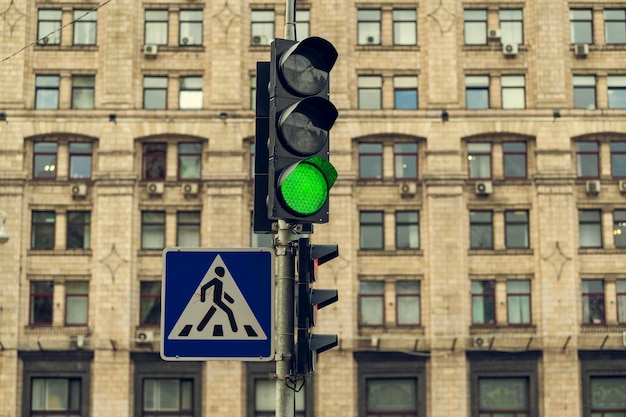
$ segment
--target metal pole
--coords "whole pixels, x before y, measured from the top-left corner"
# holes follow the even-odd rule
[[[275,248],[277,259],[277,292],[276,301],[277,305],[276,324],[277,341],[276,362],[276,417],[294,417],[295,391],[287,385],[294,358],[294,325],[295,269],[295,252],[293,242],[295,237],[288,223],[284,220],[278,220],[279,228]],[[286,40],[295,40],[295,0],[286,0],[285,24],[284,35]]]
[[[276,417],[294,417],[294,411],[295,391],[286,385],[289,377],[294,354],[294,301],[295,279],[295,249],[293,245],[294,235],[288,223],[284,220],[278,220],[279,229],[275,245],[277,259],[276,330],[277,337],[276,346]]]

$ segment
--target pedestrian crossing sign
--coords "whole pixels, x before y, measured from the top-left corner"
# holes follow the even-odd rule
[[[163,269],[161,321],[161,358],[170,361],[234,360],[249,361],[271,361],[274,355],[274,251],[268,248],[227,249],[180,248],[174,247],[163,250]]]

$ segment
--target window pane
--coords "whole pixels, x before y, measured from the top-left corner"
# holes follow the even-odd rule
[[[92,169],[92,143],[87,143],[75,142],[69,144],[70,160],[70,178],[74,179],[85,178],[90,178]]]
[[[70,325],[87,324],[88,308],[88,282],[84,281],[80,281],[78,282],[70,282],[66,283],[66,324]]]
[[[601,232],[601,212],[598,210],[581,210],[579,213],[579,230],[580,248],[598,248],[602,247]]]
[[[587,9],[570,9],[571,41],[574,44],[593,44],[592,23],[592,11]]]
[[[77,20],[74,24],[74,45],[96,45],[96,31],[97,11],[85,9],[87,10],[74,10],[74,20]]]
[[[361,249],[383,249],[383,216],[382,212],[361,212],[360,217]]]
[[[202,144],[198,143],[180,143],[178,148],[179,156],[179,172],[178,174],[180,179],[199,179],[201,174],[201,160]]]
[[[412,378],[396,379],[367,379],[367,405],[368,415],[392,415],[384,412],[393,412],[393,415],[405,416],[415,415],[416,405],[416,399],[417,381]],[[402,411],[408,412],[405,414],[397,414]]]
[[[393,10],[392,14],[393,18],[393,39],[394,45],[417,45],[416,10]]]
[[[464,10],[464,37],[466,45],[485,45],[487,42],[487,10]]]
[[[179,212],[177,215],[178,228],[177,233],[177,246],[198,247],[200,246],[200,212]]]
[[[384,282],[374,281],[361,281],[360,285],[361,301],[360,312],[361,310],[361,324],[366,325],[382,325],[383,323]]]
[[[614,243],[615,247],[620,248],[626,247],[626,210],[616,210],[613,212],[614,222],[613,234],[614,236]]]
[[[405,212],[396,212],[396,247],[399,249],[415,249],[419,248],[419,228],[418,219],[419,213],[415,211]]]
[[[156,325],[160,324],[161,308],[161,282],[154,282],[142,281],[140,291],[141,291],[140,320],[140,325]]]
[[[51,211],[32,211],[31,249],[53,249],[55,244],[55,212]]]
[[[380,45],[380,26],[381,14],[380,10],[358,10],[358,45]]]
[[[162,212],[142,212],[142,249],[164,249],[165,227],[165,214]]]
[[[397,308],[397,321],[398,325],[418,325],[420,322],[420,281],[398,281],[396,284]]]
[[[359,177],[363,179],[382,179],[382,160],[383,146],[379,143],[361,143],[359,146]]]
[[[401,143],[397,144],[394,144],[394,158],[395,178],[401,179],[404,178],[408,178],[412,179],[417,178],[417,161],[418,145],[415,143]]]
[[[168,41],[168,10],[145,10],[145,44],[167,45]]]
[[[601,377],[590,377],[590,398],[592,410],[613,410],[626,409],[626,378],[622,376],[605,376]],[[605,417],[617,417],[624,414],[620,411],[615,413],[607,412],[602,415]]]
[[[202,35],[203,10],[182,10],[179,12],[180,28],[179,44],[188,46],[193,45],[202,45]]]
[[[528,410],[529,406],[528,391],[528,378],[479,378],[479,404],[481,411],[486,410],[493,412],[500,411],[521,411]],[[508,412],[503,414],[493,414],[493,416],[499,415],[508,416]],[[509,414],[515,416],[519,414]]]
[[[53,294],[53,281],[31,281],[30,286],[31,295],[30,306],[30,324],[41,325],[48,325],[52,324]]]

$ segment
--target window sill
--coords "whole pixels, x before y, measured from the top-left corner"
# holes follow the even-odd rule
[[[89,327],[85,325],[73,326],[64,326],[42,325],[28,325],[24,327],[25,335],[64,335],[68,336],[83,335],[90,335],[91,331]]]
[[[531,256],[534,254],[534,250],[529,248],[530,249],[468,249],[468,256],[508,256],[512,255],[521,256]]]
[[[423,256],[423,250],[419,249],[388,249],[390,250],[382,249],[359,249],[357,253],[358,256],[368,257],[373,256],[387,256],[385,257],[394,256]]]
[[[51,51],[74,52],[98,52],[98,45],[68,45],[52,44],[50,45],[36,45],[34,49],[36,51]]]
[[[626,248],[578,248],[578,255],[600,255],[623,254],[626,252]]]
[[[535,334],[537,331],[536,325],[530,324],[519,325],[513,324],[504,324],[482,325],[477,325],[475,324],[470,326],[469,331],[470,335],[475,336],[473,335],[510,334],[517,334],[521,333],[528,334]]]
[[[356,44],[356,51],[386,51],[384,52],[390,51],[397,52],[404,51],[408,51],[413,52],[420,51],[420,47],[417,45],[386,45],[378,44],[374,45],[360,44]]]
[[[138,252],[138,256],[141,257],[161,257],[164,248],[160,249],[140,249]]]
[[[27,249],[27,256],[65,256],[88,257],[92,257],[92,249],[61,249],[57,250],[53,249]]]
[[[583,323],[580,327],[581,334],[582,333],[622,333],[626,331],[626,324],[614,324],[600,323],[596,324],[592,323]]]

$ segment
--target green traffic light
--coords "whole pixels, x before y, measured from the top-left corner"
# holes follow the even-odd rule
[[[296,215],[307,216],[312,215],[319,211],[324,205],[328,198],[328,194],[337,177],[337,172],[330,162],[319,157],[312,157],[292,165],[284,170],[281,174],[279,181],[279,188],[282,199],[287,207]]]

